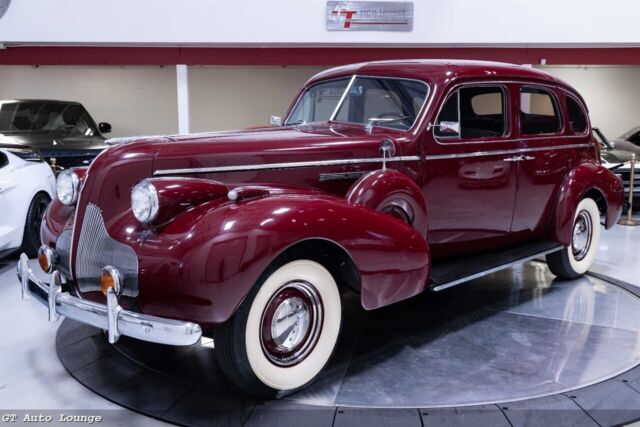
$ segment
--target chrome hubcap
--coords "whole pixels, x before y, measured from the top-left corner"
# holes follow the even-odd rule
[[[310,283],[301,281],[288,283],[275,293],[267,305],[262,315],[261,345],[266,356],[274,363],[281,366],[290,366],[301,362],[313,349],[319,336],[323,313],[323,309],[320,297],[317,291]]]
[[[297,297],[292,297],[284,300],[277,308],[271,323],[271,335],[276,345],[286,350],[290,350],[298,346],[305,336],[308,330],[311,316],[303,300]]]
[[[590,214],[586,211],[581,211],[578,215],[574,223],[572,243],[572,251],[575,260],[580,261],[586,256],[590,249],[592,234],[592,220]]]

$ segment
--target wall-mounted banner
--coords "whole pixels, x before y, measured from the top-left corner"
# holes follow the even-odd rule
[[[385,2],[371,1],[328,1],[326,8],[326,28],[330,31],[412,31],[413,27],[413,2],[401,2],[389,1]]]
[[[0,0],[0,19],[3,17],[7,10],[10,4],[11,0]]]

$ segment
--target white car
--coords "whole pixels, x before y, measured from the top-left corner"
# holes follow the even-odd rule
[[[38,151],[26,146],[0,143],[0,257],[20,248],[31,257],[36,256],[40,243],[40,225],[46,207],[55,195],[55,177],[49,165],[44,160]]]

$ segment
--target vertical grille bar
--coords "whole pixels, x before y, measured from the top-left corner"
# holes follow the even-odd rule
[[[76,258],[75,272],[80,292],[100,291],[99,279],[101,270],[104,266],[110,265],[116,268],[122,273],[124,278],[123,295],[133,297],[138,296],[138,263],[135,251],[130,247],[114,240],[108,235],[101,211],[97,206],[89,203],[86,208],[80,235]]]

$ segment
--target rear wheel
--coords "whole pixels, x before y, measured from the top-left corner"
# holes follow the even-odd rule
[[[34,196],[28,209],[23,236],[22,246],[22,251],[26,253],[31,258],[36,257],[40,246],[40,232],[41,224],[46,208],[51,200],[46,193],[39,193]]]
[[[302,259],[287,263],[267,274],[263,281],[255,284],[251,292],[243,302],[232,319],[214,331],[215,348],[221,366],[226,375],[244,391],[257,396],[270,398],[278,397],[307,385],[312,382],[326,364],[334,350],[340,332],[342,312],[340,294],[335,280],[327,269],[315,261]]]
[[[551,272],[560,278],[565,279],[572,279],[578,277],[586,272],[592,265],[594,261],[600,236],[600,215],[598,207],[595,201],[590,198],[585,198],[578,204],[574,219],[571,244],[566,248],[560,251],[552,253],[546,256],[547,262]]]

